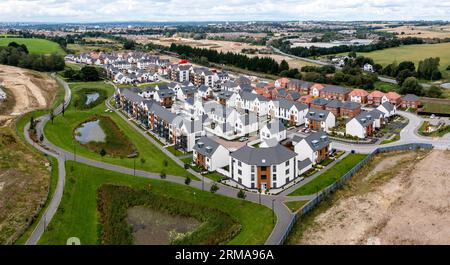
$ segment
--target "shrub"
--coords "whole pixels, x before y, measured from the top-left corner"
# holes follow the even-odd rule
[[[219,189],[218,185],[215,183],[211,186],[210,191],[212,193],[214,193],[218,191]]]
[[[237,197],[241,199],[245,199],[246,198],[246,194],[245,194],[244,190],[240,189],[238,193],[237,192]]]
[[[185,183],[186,185],[190,185],[191,181],[191,179],[188,175],[185,179]]]
[[[161,179],[166,179],[166,174],[163,170],[160,174]]]

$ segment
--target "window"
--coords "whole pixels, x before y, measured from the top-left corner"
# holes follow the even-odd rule
[[[261,180],[266,180],[267,179],[267,175],[261,175]]]
[[[288,183],[289,181],[289,177],[287,177],[285,182]]]
[[[254,189],[255,187],[255,183],[251,183],[251,188]]]
[[[288,175],[289,173],[289,169],[286,169],[286,170],[285,174]]]
[[[261,166],[261,171],[266,171],[267,169],[266,168],[268,167],[264,166]]]
[[[255,172],[255,166],[251,166],[251,172]]]
[[[272,184],[273,188],[277,188],[277,183],[275,182],[273,182],[273,186]]]
[[[251,181],[255,181],[255,174],[251,174]]]
[[[287,162],[286,160],[285,166],[289,166],[289,161],[290,163],[289,159]]]
[[[242,175],[242,170],[240,169],[238,169],[238,175]]]
[[[272,167],[272,171],[275,172],[276,172],[276,167],[277,169],[276,165],[273,165]]]
[[[276,182],[277,178],[276,174],[273,174],[272,176],[274,182],[275,180]]]
[[[242,179],[240,178],[238,178],[238,183],[242,184],[240,183],[242,183]]]
[[[241,161],[238,161],[238,166],[241,167],[242,165]]]

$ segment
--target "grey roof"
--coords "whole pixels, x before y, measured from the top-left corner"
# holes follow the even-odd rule
[[[370,115],[376,119],[377,119],[384,116],[384,113],[377,109],[371,109],[373,110],[369,111]]]
[[[300,98],[301,97],[300,93],[299,93],[295,91],[290,91],[289,94],[293,99],[294,100],[296,100]]]
[[[193,97],[190,97],[186,99],[185,102],[191,105],[194,105],[194,101],[195,101]]]
[[[166,97],[170,97],[174,96],[174,91],[170,89],[161,89],[156,91],[159,96],[159,97],[163,98]]]
[[[201,85],[198,89],[198,91],[205,92],[207,92],[209,89],[209,87],[205,85]]]
[[[135,92],[128,89],[119,89],[120,93],[128,100],[132,102],[139,103],[141,103],[143,100],[144,99]]]
[[[298,169],[299,170],[306,168],[306,167],[311,165],[312,164],[312,160],[311,162],[310,158],[306,158],[306,159],[300,161],[299,159],[298,164],[297,170]]]
[[[330,101],[329,101],[327,105],[326,103],[326,107],[335,108],[341,108],[343,104],[341,101],[335,99]]]
[[[303,138],[304,140],[304,138],[297,135],[294,135],[292,138],[292,142],[295,146],[296,143],[299,143]]]
[[[382,106],[387,110],[390,112],[394,110],[394,105],[393,105],[390,103],[386,101],[387,102],[385,102],[382,104],[380,105]]]
[[[304,139],[313,150],[316,151],[321,149],[329,145],[331,141],[330,140],[326,134],[325,132],[315,132],[317,133],[313,133],[306,137]]]
[[[193,148],[195,151],[207,157],[211,157],[218,148],[221,145],[212,139],[206,136],[199,139]]]
[[[167,122],[171,123],[177,116],[175,113],[173,113],[167,109],[158,104],[152,104],[150,110],[150,112],[152,112],[161,119]]]
[[[322,92],[335,93],[342,94],[346,94],[350,92],[350,89],[341,86],[327,85],[322,89],[321,93]]]
[[[326,105],[330,102],[326,99],[322,98],[316,98],[312,100],[311,104],[317,105],[321,106]]]
[[[286,97],[288,95],[286,89],[278,89],[277,92],[277,96],[285,98],[283,97]]]
[[[249,165],[264,166],[277,165],[283,163],[288,160],[296,156],[296,153],[289,149],[279,144],[273,147],[259,148],[253,148],[246,145],[235,151],[231,153],[231,157],[235,158],[237,160]]]
[[[252,92],[254,90],[252,86],[251,85],[243,84],[245,85],[240,85],[241,90],[239,91],[244,92]]]
[[[404,101],[408,101],[410,102],[415,101],[419,101],[419,97],[413,94],[409,94],[405,95],[402,99]]]
[[[290,109],[294,104],[298,110],[303,110],[307,108],[307,105],[303,104],[299,102],[285,99],[279,99],[273,102],[277,102],[278,102],[278,107],[285,109]]]
[[[374,120],[374,117],[368,112],[365,111],[363,112],[354,118],[355,119],[364,127],[368,127],[368,126],[373,124]]]
[[[252,101],[258,98],[259,101],[268,101],[268,99],[261,95],[249,92],[242,92],[238,94],[240,95],[242,99]]]
[[[346,109],[356,109],[361,108],[361,105],[359,103],[350,101],[346,101],[342,104],[341,108]]]
[[[189,133],[193,133],[198,132],[203,130],[202,122],[203,121],[199,120],[183,119],[182,124],[181,122],[179,126],[180,128],[184,125]]]
[[[251,85],[251,80],[248,78],[243,76],[239,76],[235,81],[236,84],[241,85],[245,85],[243,84],[250,85]]]
[[[328,116],[330,112],[326,110],[313,109],[309,109],[309,110],[306,116],[304,117],[306,118],[319,121],[325,121]]]
[[[229,99],[233,94],[233,92],[227,91],[221,91],[217,93],[217,97],[223,99]]]

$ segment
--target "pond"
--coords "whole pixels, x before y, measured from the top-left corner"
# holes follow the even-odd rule
[[[93,121],[85,122],[79,127],[75,130],[75,139],[82,144],[86,144],[90,142],[105,142],[106,140],[106,135],[99,123],[99,120],[95,120]]]
[[[171,215],[167,213],[142,206],[137,206],[128,209],[127,214],[127,223],[131,225],[133,230],[134,243],[138,245],[168,245],[173,239],[193,231],[198,228],[201,224],[196,218],[175,215]]]
[[[85,105],[88,105],[95,101],[99,98],[100,94],[96,92],[92,93],[90,93],[86,94],[86,100]]]

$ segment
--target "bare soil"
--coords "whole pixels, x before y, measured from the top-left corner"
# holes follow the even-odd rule
[[[0,123],[7,124],[15,117],[24,113],[39,109],[47,108],[51,105],[57,93],[58,85],[55,80],[50,77],[46,74],[39,73],[20,68],[3,65],[0,65],[0,84],[9,90],[12,94],[14,98],[14,106],[0,114]]]
[[[140,245],[168,245],[175,238],[193,231],[202,224],[194,218],[182,216],[176,216],[141,206],[129,208],[128,213],[127,221],[132,227],[135,244]]]
[[[422,152],[415,155],[404,155],[400,158],[395,156],[388,156],[384,158],[373,169],[377,173],[369,173],[370,177],[359,176],[363,184],[350,186],[347,190],[336,193],[337,198],[329,208],[314,217],[313,223],[305,229],[298,243],[303,244],[450,244],[450,203],[448,199],[450,195],[450,152],[434,150],[425,156]],[[371,187],[368,191],[363,188],[365,182],[369,182]]]

